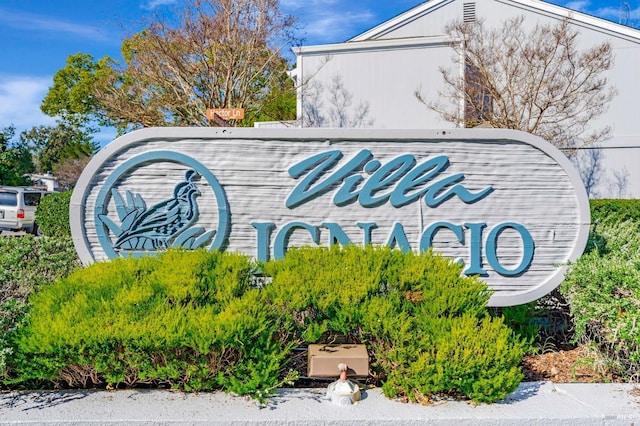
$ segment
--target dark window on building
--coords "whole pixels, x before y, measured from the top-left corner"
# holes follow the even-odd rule
[[[466,94],[465,103],[465,127],[473,127],[490,121],[493,108],[493,99],[491,95],[491,91],[488,83],[478,68],[467,62],[465,66],[465,90]]]

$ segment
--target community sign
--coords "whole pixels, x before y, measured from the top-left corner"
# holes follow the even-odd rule
[[[503,306],[527,303],[551,291],[562,281],[566,265],[581,255],[588,237],[590,217],[588,199],[580,177],[566,157],[548,142],[523,132],[492,129],[421,130],[356,129],[147,128],[119,137],[96,154],[84,171],[74,191],[70,205],[72,234],[79,255],[84,264],[121,257],[143,255],[178,247],[241,252],[261,260],[282,258],[290,247],[359,244],[389,245],[400,250],[420,252],[430,248],[463,264],[463,274],[480,276],[492,288],[491,306]]]

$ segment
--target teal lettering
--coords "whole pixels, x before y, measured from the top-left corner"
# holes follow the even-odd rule
[[[359,194],[358,200],[363,207],[375,207],[386,203],[390,197],[396,190],[392,188],[391,192],[385,193],[376,197],[374,194],[390,187],[397,180],[406,174],[415,164],[415,158],[411,155],[403,155],[393,159],[381,167],[367,180]]]
[[[430,159],[419,165],[409,172],[397,185],[390,198],[390,203],[395,207],[401,207],[413,203],[429,191],[429,187],[425,188],[420,188],[436,176],[448,168],[449,162],[447,156],[441,155]],[[410,190],[418,190],[410,195],[409,193]]]
[[[253,222],[249,224],[257,230],[257,260],[265,262],[269,260],[269,248],[271,233],[275,228],[275,224],[270,222],[261,223]]]
[[[469,256],[469,267],[463,272],[467,275],[474,275],[487,276],[488,272],[483,268],[482,259],[482,236],[484,228],[488,225],[484,223],[465,223],[464,226],[471,231],[471,244]]]
[[[294,189],[285,202],[286,207],[291,209],[296,207],[324,194],[330,190],[336,183],[341,182],[350,175],[361,168],[372,156],[371,152],[367,150],[362,150],[348,162],[335,172],[322,180],[320,180],[322,175],[326,174],[343,156],[342,152],[338,150],[334,150],[312,156],[293,166],[288,170],[289,174],[292,178],[297,179],[307,173],[308,173]],[[358,183],[357,178],[351,182],[352,186]],[[348,198],[346,193],[343,197]]]
[[[295,179],[301,179],[285,201],[286,207],[292,209],[334,190],[333,203],[340,208],[357,201],[364,208],[375,208],[388,202],[395,207],[402,207],[412,203],[423,197],[426,205],[434,209],[455,196],[467,204],[476,202],[484,198],[494,190],[490,185],[477,192],[470,191],[460,183],[466,178],[461,172],[448,176],[440,176],[449,168],[449,158],[443,155],[430,158],[418,165],[414,155],[404,154],[396,157],[384,164],[373,158],[371,151],[363,149],[334,171],[343,155],[338,149],[313,155],[289,168],[289,175]],[[363,174],[371,174],[368,179]]]
[[[351,244],[351,241],[342,228],[336,223],[323,223],[321,226],[329,230],[329,245],[331,246],[337,244],[339,244],[343,246]]]
[[[487,245],[486,254],[488,262],[496,272],[504,276],[516,276],[524,272],[530,265],[533,259],[535,248],[534,240],[528,230],[520,224],[510,222],[506,222],[498,225],[491,230],[487,239]],[[523,246],[523,251],[522,258],[518,266],[512,269],[505,269],[500,263],[497,254],[498,239],[501,233],[507,228],[511,228],[518,232],[522,240]]]
[[[363,230],[364,235],[363,236],[363,245],[367,245],[371,244],[371,237],[372,229],[376,229],[378,227],[376,223],[370,222],[359,222],[355,224]]]
[[[397,247],[401,249],[403,253],[405,253],[411,250],[410,246],[403,227],[401,223],[396,222],[394,224],[387,242],[387,245],[392,248],[396,248]]]
[[[296,229],[304,229],[308,231],[311,236],[314,243],[319,245],[320,241],[320,231],[318,227],[301,222],[291,222],[284,225],[277,233],[274,244],[274,256],[275,260],[284,258],[291,235]]]

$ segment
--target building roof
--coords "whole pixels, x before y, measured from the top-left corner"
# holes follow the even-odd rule
[[[574,23],[594,29],[611,33],[611,35],[640,42],[640,31],[633,28],[591,15],[552,4],[539,0],[492,0],[497,2],[551,16],[556,16],[560,18],[570,18]],[[359,42],[377,39],[404,25],[447,5],[453,3],[458,0],[431,0],[423,3],[350,39],[346,42]]]

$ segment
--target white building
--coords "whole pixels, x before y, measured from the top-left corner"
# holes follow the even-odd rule
[[[29,175],[32,182],[32,186],[43,189],[53,192],[59,190],[58,182],[55,176],[50,173],[44,174],[33,174]]]
[[[640,198],[640,116],[637,105],[640,94],[640,31],[588,15],[536,0],[430,0],[343,43],[296,48],[297,64],[293,74],[298,84],[298,121],[302,127],[363,127],[419,129],[444,129],[455,127],[418,101],[415,92],[419,89],[427,99],[437,99],[445,86],[438,68],[454,65],[451,41],[445,34],[444,26],[452,21],[482,19],[487,27],[501,25],[505,19],[525,15],[525,25],[554,24],[567,18],[579,32],[579,41],[586,48],[605,41],[612,44],[616,63],[606,76],[618,92],[605,114],[592,124],[596,127],[612,126],[613,137],[592,150],[599,158],[602,169],[597,183],[588,189],[592,198]]]

